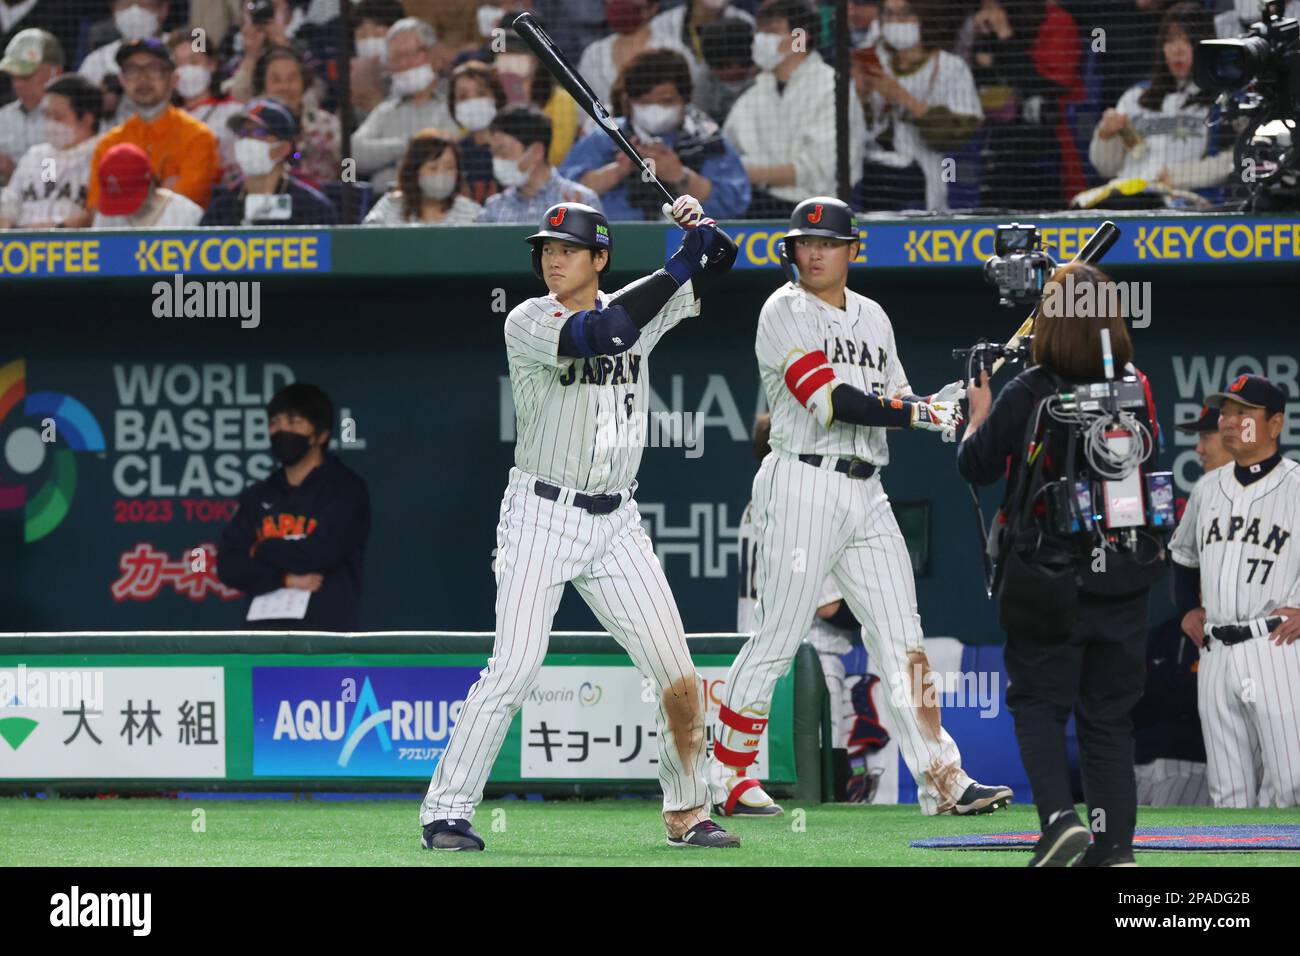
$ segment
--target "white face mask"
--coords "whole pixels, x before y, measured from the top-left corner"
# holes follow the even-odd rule
[[[781,38],[780,34],[766,33],[755,33],[751,45],[751,56],[756,66],[764,72],[772,71],[785,59],[785,55],[780,50]]]
[[[481,131],[489,126],[496,113],[496,101],[491,97],[476,97],[469,99],[458,101],[455,110],[455,119],[462,127],[471,132]]]
[[[391,77],[393,92],[400,96],[407,96],[422,91],[431,85],[436,77],[432,68],[429,63],[403,71],[393,73]]]
[[[643,105],[632,104],[632,120],[635,125],[652,135],[661,135],[676,130],[682,121],[683,111],[681,107],[669,106],[657,104]]]
[[[711,10],[720,10],[727,6],[729,0],[702,0],[704,7]]]
[[[419,183],[421,191],[425,197],[435,200],[443,200],[451,194],[455,186],[456,177],[455,173],[444,172],[436,173],[421,173],[419,177]]]
[[[182,97],[187,98],[199,96],[209,90],[211,77],[211,71],[194,64],[186,64],[178,67],[176,72],[177,76],[176,88]]]
[[[387,42],[385,37],[367,37],[356,41],[358,58],[369,59],[378,59],[382,65],[387,62]]]
[[[114,22],[117,29],[125,41],[132,41],[146,38],[155,35],[159,27],[159,21],[157,15],[137,4],[133,5],[123,10],[114,11]]]
[[[905,50],[915,46],[920,42],[920,29],[918,21],[898,22],[891,21],[883,24],[881,34],[885,42],[895,50]]]
[[[492,36],[492,30],[498,26],[505,12],[501,7],[490,5],[484,5],[477,10],[477,22],[480,35],[486,38]]]
[[[77,129],[69,124],[46,119],[42,120],[42,133],[45,141],[49,143],[57,149],[65,149],[75,141],[78,135]]]
[[[517,161],[499,158],[493,158],[493,174],[497,181],[507,188],[522,186],[528,180],[531,170],[521,170]]]
[[[236,162],[245,176],[259,176],[267,174],[274,168],[275,164],[270,155],[273,144],[249,137],[239,137],[235,143],[235,154]]]

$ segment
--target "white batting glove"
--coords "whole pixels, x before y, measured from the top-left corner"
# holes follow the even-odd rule
[[[937,392],[925,399],[928,403],[941,402],[955,404],[966,396],[966,390],[962,381],[955,381],[944,386]]]
[[[665,202],[662,207],[663,214],[671,221],[683,229],[693,228],[704,223],[706,219],[701,203],[694,197],[684,193],[671,206]]]
[[[952,402],[929,402],[913,403],[911,428],[921,430],[939,432],[952,431],[955,435],[955,429],[960,425],[962,418],[959,408]]]

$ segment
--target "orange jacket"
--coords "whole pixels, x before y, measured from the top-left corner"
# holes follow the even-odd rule
[[[134,114],[122,124],[112,128],[103,135],[94,152],[87,198],[87,209],[97,210],[99,195],[98,169],[104,153],[111,147],[120,143],[132,143],[143,149],[149,157],[152,171],[162,186],[183,195],[206,208],[221,168],[217,135],[204,124],[179,108],[170,105],[151,123]]]

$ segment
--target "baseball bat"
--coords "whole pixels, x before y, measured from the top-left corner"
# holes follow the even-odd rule
[[[1092,264],[1099,262],[1120,237],[1120,230],[1111,220],[1105,220],[1094,233],[1071,261]],[[1019,344],[1022,337],[1030,333],[1039,314],[1040,305],[1036,305],[1029,315],[1007,343],[1007,347],[1012,348]],[[990,380],[1004,364],[1004,358],[1000,357],[992,365],[989,375]]]
[[[667,203],[671,206],[677,198],[658,179],[652,167],[625,136],[614,119],[582,76],[553,41],[531,12],[524,11],[512,21],[512,28],[531,48],[540,61],[585,112],[599,125],[615,144],[641,170],[644,181],[654,183],[662,193]]]

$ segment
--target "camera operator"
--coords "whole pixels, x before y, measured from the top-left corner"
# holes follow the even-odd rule
[[[998,585],[1008,678],[1007,704],[1014,717],[1018,741],[1037,807],[1042,832],[1029,866],[1066,866],[1082,852],[1078,866],[1134,865],[1131,844],[1137,816],[1132,709],[1143,693],[1149,588],[1165,571],[1163,545],[1152,536],[1133,535],[1141,545],[1130,552],[1109,536],[1054,533],[1044,505],[1048,483],[1069,475],[1068,487],[1087,475],[1082,437],[1075,449],[1042,402],[1076,383],[1101,382],[1105,377],[1101,330],[1108,330],[1116,375],[1126,372],[1141,380],[1146,405],[1132,414],[1155,436],[1154,405],[1144,376],[1131,366],[1132,344],[1122,315],[1103,314],[1095,318],[1064,317],[1059,309],[1042,307],[1033,331],[1032,364],[1005,385],[993,402],[985,370],[967,387],[971,414],[958,451],[958,471],[974,485],[989,485],[1006,475],[1009,486],[997,518],[996,539],[1002,543]],[[1096,840],[1093,844],[1074,807],[1065,731],[1070,712],[1075,713],[1084,791]],[[1111,280],[1095,266],[1074,261],[1053,271],[1043,301],[1071,274],[1074,291],[1089,283],[1098,294]]]

